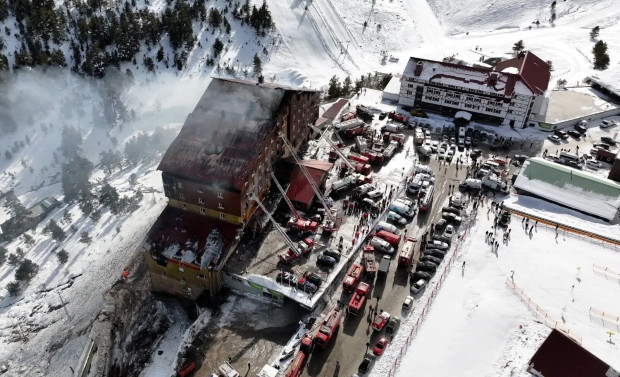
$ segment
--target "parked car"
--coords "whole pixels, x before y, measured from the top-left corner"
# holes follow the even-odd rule
[[[512,160],[515,161],[517,161],[522,164],[523,163],[530,157],[526,155],[515,155]]]
[[[317,286],[305,278],[301,278],[297,284],[298,289],[299,289],[307,293],[314,294],[317,290]]]
[[[443,218],[447,220],[446,221],[459,224],[461,223],[462,219],[461,217],[454,214],[453,213],[443,212],[442,215]]]
[[[592,159],[586,161],[586,165],[587,167],[595,170],[598,169],[602,168],[602,164],[600,161]]]
[[[569,130],[567,133],[567,134],[576,139],[580,139],[582,135],[581,133],[575,130]]]
[[[385,311],[383,311],[383,312],[376,316],[372,323],[372,327],[374,331],[381,331],[385,326],[390,319],[391,317],[389,313]]]
[[[470,157],[475,159],[476,158],[482,155],[482,150],[478,149],[473,149],[470,153]]]
[[[366,374],[371,370],[374,365],[376,358],[374,355],[367,354],[361,363],[358,368],[358,373],[362,375]]]
[[[449,245],[451,245],[452,240],[451,237],[449,237],[443,234],[433,234],[432,239],[435,240],[447,243]]]
[[[388,338],[383,337],[378,340],[373,348],[373,354],[377,356],[383,355],[382,354],[387,346],[388,342]]]
[[[437,151],[439,146],[439,142],[437,141],[432,141],[431,146],[432,153],[436,153]]]
[[[341,253],[338,251],[334,249],[328,249],[324,251],[323,254],[324,255],[334,258],[337,262],[339,262],[341,257]]]
[[[446,251],[441,250],[437,249],[426,249],[423,255],[428,255],[433,256],[437,258],[443,259],[445,257]]]
[[[442,218],[436,224],[434,228],[436,232],[443,232],[447,224],[447,220],[446,220]]]
[[[453,237],[455,232],[453,227],[452,225],[448,225],[445,230],[444,233],[444,235],[451,238]]]
[[[317,265],[330,268],[330,267],[334,267],[337,263],[337,262],[334,258],[327,255],[322,254],[317,257]]]
[[[467,136],[465,139],[465,146],[469,147],[470,146],[472,141],[471,138],[472,137]]]
[[[411,310],[411,309],[413,306],[414,300],[412,296],[407,296],[404,301],[402,305],[402,310],[407,311]]]
[[[411,285],[410,290],[412,294],[416,294],[418,293],[426,286],[427,282],[426,280],[422,279],[418,280],[418,281]]]
[[[584,124],[583,125],[580,121],[580,124],[579,124],[574,127],[576,131],[581,132],[579,133],[583,134],[587,132],[587,122]]]
[[[613,120],[605,119],[607,120],[603,120],[600,125],[600,129],[601,127],[602,129],[612,127],[616,125],[614,121]]]
[[[450,247],[449,246],[447,243],[435,240],[431,240],[427,242],[426,247],[427,248],[434,248],[442,250],[446,250]]]
[[[609,144],[603,143],[594,143],[593,146],[595,148],[599,148],[607,150],[610,150],[611,146]]]
[[[548,141],[549,140],[554,143],[558,144],[562,141],[561,140],[558,136],[554,135],[549,135],[548,137]]]
[[[437,269],[437,265],[429,262],[419,262],[417,266],[417,269],[424,271],[430,272],[431,273],[435,273]]]
[[[444,160],[446,158],[447,154],[445,150],[440,150],[438,155],[438,159],[440,160]]]
[[[289,272],[281,272],[277,274],[276,280],[277,282],[282,284],[289,285],[295,285],[297,281],[297,279],[294,274],[293,274]]]
[[[420,259],[420,261],[426,262],[430,262],[438,265],[441,264],[442,260],[443,259],[430,255],[432,254],[424,254]]]
[[[410,281],[414,282],[420,279],[424,279],[428,281],[432,278],[433,274],[429,272],[420,270],[415,270],[417,271],[411,271],[410,274]]]
[[[323,280],[322,279],[319,275],[310,271],[307,271],[304,275],[305,279],[318,287],[321,285]]]
[[[558,136],[560,139],[564,140],[568,139],[568,136],[566,132],[562,130],[556,130],[554,133],[554,135]]]
[[[458,215],[462,214],[461,213],[461,210],[455,207],[451,206],[445,206],[442,208],[442,212],[447,212],[452,213]]]
[[[609,145],[614,146],[617,144],[616,139],[615,141],[612,137],[606,136],[602,136],[601,139],[601,141]]]
[[[399,318],[397,317],[391,317],[391,318],[386,326],[386,333],[389,334],[395,334],[399,327],[401,322]]]
[[[381,120],[385,119],[387,116],[387,112],[382,112],[379,114],[379,118],[377,119]]]
[[[445,157],[445,160],[449,162],[453,162],[452,161],[454,157],[454,151],[452,150],[448,150]]]
[[[407,223],[407,219],[393,211],[389,211],[387,215],[387,220],[390,222],[402,225]]]

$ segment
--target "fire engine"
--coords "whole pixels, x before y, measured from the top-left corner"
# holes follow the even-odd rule
[[[356,263],[351,266],[343,282],[343,290],[347,292],[353,291],[356,285],[364,271],[364,269],[362,265]]]
[[[399,114],[394,111],[393,111],[388,114],[388,118],[401,123],[406,123],[407,120],[405,115],[403,115]]]
[[[325,349],[333,336],[336,334],[339,327],[342,315],[342,310],[339,308],[335,308],[329,313],[328,317],[319,328],[314,338],[314,344],[322,349]]]
[[[370,287],[367,283],[361,282],[357,286],[356,290],[351,299],[348,306],[348,313],[354,315],[358,315],[362,309],[366,300],[367,295],[369,291]]]

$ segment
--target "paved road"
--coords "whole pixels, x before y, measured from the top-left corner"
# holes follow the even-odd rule
[[[404,298],[410,294],[409,287],[408,271],[402,268],[397,268],[397,261],[393,259],[387,279],[373,281],[367,280],[373,287],[371,298],[366,305],[364,315],[345,317],[342,327],[337,336],[325,351],[317,350],[311,356],[302,376],[349,376],[355,373],[366,352],[366,344],[369,342],[371,349],[380,336],[374,333],[369,325],[368,313],[370,304],[395,316],[402,317],[401,306]],[[433,169],[435,173],[435,196],[432,208],[428,213],[416,216],[406,227],[408,235],[420,237],[432,223],[441,218],[441,208],[449,195],[448,185],[452,184],[458,187],[458,182],[465,178],[465,173],[462,169],[457,172],[454,164],[447,166],[439,166],[439,161],[433,158],[428,163]],[[336,294],[342,302],[349,302],[350,294],[343,294],[340,289]],[[340,373],[335,373],[336,361],[340,361]],[[416,262],[419,257],[419,248],[417,248],[415,258]]]

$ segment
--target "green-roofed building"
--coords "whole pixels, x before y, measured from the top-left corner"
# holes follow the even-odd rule
[[[613,223],[618,222],[620,210],[620,184],[611,180],[586,172],[555,163],[541,158],[531,158],[525,162],[521,171],[515,182],[514,187],[519,193],[535,196],[604,220]]]

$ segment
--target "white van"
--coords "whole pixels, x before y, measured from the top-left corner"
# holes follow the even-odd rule
[[[411,218],[415,216],[415,211],[408,206],[400,202],[396,201],[395,201],[390,204],[389,209],[390,210],[395,212],[403,216]]]
[[[382,132],[400,133],[403,129],[403,125],[399,123],[391,122],[387,122],[381,129]]]
[[[380,238],[375,236],[370,241],[370,245],[374,247],[376,249],[382,252],[390,255],[394,253],[394,248],[386,241]]]
[[[428,147],[424,145],[422,145],[418,147],[418,153],[422,156],[427,157],[431,155],[432,154],[432,150]]]
[[[450,203],[453,206],[459,208],[463,205],[462,195],[460,192],[456,192],[452,197]]]
[[[379,221],[374,229],[378,232],[382,230],[384,230],[392,233],[398,235],[400,234],[400,230],[393,225],[388,223],[384,221]]]
[[[424,173],[428,174],[432,176],[434,174],[432,168],[426,165],[418,164],[417,166],[416,164],[414,171],[416,174],[420,173]]]

